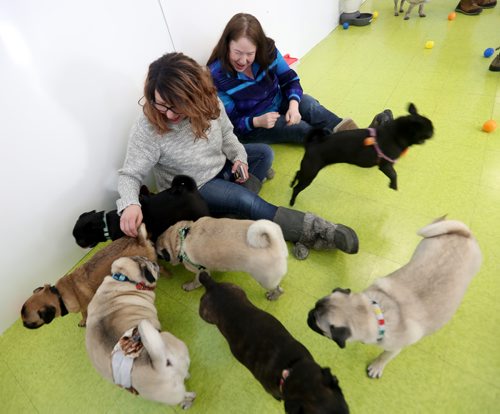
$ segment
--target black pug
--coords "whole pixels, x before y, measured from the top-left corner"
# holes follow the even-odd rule
[[[207,322],[216,325],[229,344],[231,351],[238,361],[247,367],[268,393],[278,400],[283,400],[286,413],[332,413],[341,414],[348,413],[349,409],[336,377],[332,375],[329,368],[322,368],[316,363],[308,350],[289,333],[286,329],[274,316],[254,306],[240,287],[230,283],[217,283],[205,272],[201,272],[199,278],[206,290],[200,301],[199,314]]]
[[[153,242],[169,227],[181,220],[196,220],[201,217],[210,215],[207,203],[202,197],[197,188],[196,183],[191,177],[184,175],[176,175],[173,180],[170,188],[156,194],[150,193],[146,186],[142,186],[139,198],[142,210],[144,222]],[[120,228],[120,218],[115,209],[104,214],[104,211],[97,212],[94,210],[80,215],[73,229],[73,236],[80,247],[93,247],[99,243],[110,239],[115,240],[125,235]]]
[[[374,128],[347,130],[332,134],[326,129],[314,129],[305,138],[305,153],[300,166],[290,186],[294,189],[289,205],[294,206],[297,195],[303,190],[310,185],[321,169],[328,165],[338,163],[347,163],[366,168],[377,166],[390,180],[389,188],[397,190],[397,175],[393,164],[411,145],[420,144],[432,137],[434,132],[432,122],[427,118],[419,114],[414,104],[410,103],[408,109],[410,115],[398,117]]]

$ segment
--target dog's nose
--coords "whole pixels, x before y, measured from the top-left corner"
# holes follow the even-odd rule
[[[42,325],[39,325],[35,322],[31,322],[31,323],[23,321],[24,328],[25,327],[29,329],[36,329],[40,327]]]
[[[324,334],[318,326],[316,320],[315,311],[317,310],[313,309],[309,312],[308,316],[307,321],[308,326],[314,331],[322,335],[324,335]]]

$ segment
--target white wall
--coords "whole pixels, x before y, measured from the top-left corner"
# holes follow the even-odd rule
[[[311,2],[299,0],[241,0],[235,1],[221,0],[199,1],[160,0],[166,15],[166,19],[171,31],[174,46],[178,51],[182,51],[204,64],[208,58],[229,19],[238,12],[250,13],[257,17],[267,35],[275,40],[277,46],[283,54],[289,53],[295,57],[301,57],[334,29],[338,23],[339,11],[339,0],[315,0]]]
[[[70,232],[79,214],[90,209],[106,210],[115,208],[117,171],[123,160],[130,126],[140,110],[136,102],[141,95],[142,85],[149,63],[164,53],[173,50],[181,51],[204,63],[228,19],[236,12],[243,11],[257,15],[269,37],[274,37],[281,52],[300,57],[329,33],[338,22],[338,0],[316,0],[313,11],[307,2],[261,0],[229,2],[219,0],[182,2],[169,0],[88,0],[81,2],[58,0],[0,0],[0,133],[2,148],[0,152],[0,182],[3,195],[0,219],[1,246],[0,333],[18,318],[22,304],[36,287],[46,283],[53,283],[70,269],[87,252],[76,245]]]

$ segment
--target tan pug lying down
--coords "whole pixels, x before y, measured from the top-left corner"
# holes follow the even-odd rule
[[[191,290],[201,286],[197,276],[201,271],[244,271],[248,273],[262,286],[268,290],[266,297],[270,300],[276,300],[284,291],[279,285],[287,270],[287,262],[288,250],[281,229],[277,224],[267,220],[242,220],[223,218],[202,217],[196,221],[180,221],[165,231],[158,239],[156,243],[157,253],[166,260],[176,265],[182,262],[187,269],[196,273],[195,279],[182,287],[186,290]]]
[[[96,292],[88,308],[86,336],[86,349],[91,361],[98,372],[106,379],[144,398],[170,405],[180,404],[185,409],[190,407],[195,397],[195,393],[186,391],[184,380],[188,378],[190,361],[188,350],[183,342],[168,332],[162,331],[154,304],[155,298],[154,290],[159,274],[159,266],[144,257],[122,257],[113,262],[111,269],[112,276],[107,276]]]
[[[466,225],[458,221],[441,219],[421,229],[418,234],[424,238],[419,244],[411,259],[406,265],[387,276],[380,279],[361,293],[353,293],[348,289],[337,288],[329,295],[319,300],[309,314],[308,323],[312,329],[336,342],[341,348],[345,347],[346,341],[359,341],[369,344],[377,344],[385,351],[368,366],[368,375],[373,378],[381,377],[386,364],[396,356],[405,347],[438,330],[453,317],[473,276],[478,272],[482,259],[480,250],[477,242]]]

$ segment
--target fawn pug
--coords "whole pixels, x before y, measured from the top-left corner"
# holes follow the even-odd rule
[[[426,17],[426,14],[424,12],[424,6],[427,1],[428,3],[428,0],[406,0],[409,4],[408,9],[404,16],[404,20],[408,20],[412,11],[414,7],[418,5],[420,7],[419,8],[418,12],[420,17]],[[398,14],[398,0],[394,0],[394,14],[395,16],[399,16],[399,14],[404,12],[403,6],[405,2],[405,0],[401,0],[400,3],[399,12]]]
[[[381,377],[385,366],[391,360],[405,347],[438,330],[451,319],[459,306],[469,284],[481,265],[481,253],[477,242],[466,225],[459,221],[439,219],[419,230],[418,234],[423,237],[409,262],[401,268],[382,278],[360,293],[353,293],[348,289],[337,288],[329,295],[319,300],[309,314],[308,323],[312,329],[336,342],[341,348],[345,347],[347,341],[359,341],[369,344],[376,344],[384,349],[383,353],[368,366],[368,375],[373,378]]]
[[[88,307],[88,313],[86,335],[86,348],[90,359],[97,371],[106,379],[144,398],[170,405],[180,404],[182,408],[190,408],[196,393],[186,391],[184,382],[189,376],[190,357],[185,343],[168,332],[162,331],[154,303],[155,299],[154,289],[159,275],[159,265],[144,257],[133,256],[120,258],[114,261],[111,267],[111,275],[107,276],[97,290]]]
[[[158,255],[175,265],[182,262],[187,269],[197,274],[193,281],[183,286],[185,290],[191,290],[199,287],[198,274],[201,270],[226,271],[246,271],[262,286],[268,290],[266,297],[270,300],[275,300],[282,294],[283,290],[279,285],[287,270],[287,262],[288,250],[280,226],[268,220],[243,220],[223,218],[202,217],[196,221],[180,221],[165,231],[157,240],[156,247]]]

